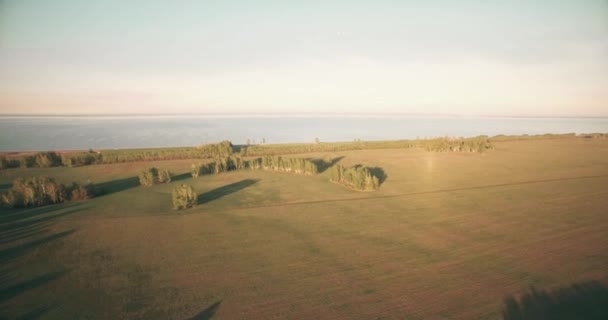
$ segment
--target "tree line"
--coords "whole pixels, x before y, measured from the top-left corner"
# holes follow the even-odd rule
[[[12,186],[8,191],[0,196],[1,203],[6,206],[14,208],[17,207],[35,207],[59,203],[89,199],[98,193],[93,184],[81,185],[75,182],[70,185],[65,185],[57,182],[51,178],[41,176],[39,177],[33,177],[25,179],[19,178],[14,181]]]
[[[319,171],[319,163],[310,159],[300,158],[284,158],[280,156],[267,156],[251,159],[245,159],[240,156],[236,155],[216,159],[215,161],[206,163],[192,164],[191,169],[191,175],[195,178],[203,175],[218,174],[223,172],[249,169],[250,170],[260,170],[275,171],[311,175],[316,175]]]
[[[98,164],[108,164],[128,162],[146,161],[171,160],[201,158],[211,158],[228,156],[234,153],[234,147],[230,141],[223,141],[218,143],[202,145],[195,147],[161,148],[143,149],[104,150],[100,151],[89,150],[88,152],[72,152],[59,154],[55,152],[40,152],[33,155],[25,155],[13,157],[8,157],[4,156],[0,157],[0,169],[12,168],[51,167],[63,166],[70,167],[74,167]]]
[[[347,186],[353,189],[361,191],[373,191],[378,189],[380,185],[380,181],[381,177],[374,175],[372,169],[360,165],[356,165],[348,168],[340,165],[335,165],[330,168],[330,181]]]
[[[337,152],[353,150],[387,149],[394,148],[399,149],[406,148],[421,148],[428,151],[443,152],[484,152],[492,147],[490,139],[486,136],[480,136],[471,138],[450,138],[448,137],[440,138],[405,140],[379,141],[365,141],[358,139],[351,142],[326,142],[304,143],[284,144],[262,145],[255,145],[243,147],[239,150],[242,156],[258,156],[301,153],[318,152]]]

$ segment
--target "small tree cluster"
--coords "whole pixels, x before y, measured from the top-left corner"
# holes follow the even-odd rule
[[[142,171],[139,175],[139,181],[141,185],[146,186],[151,186],[158,183],[167,183],[171,181],[171,173],[167,170],[160,170],[156,168],[152,167]]]
[[[194,207],[197,203],[197,197],[198,197],[196,193],[190,185],[182,184],[174,187],[172,193],[172,203],[174,209],[179,210]]]
[[[358,165],[348,168],[346,168],[340,165],[336,165],[330,168],[331,172],[330,180],[337,183],[347,186],[356,190],[365,191],[369,191],[378,190],[380,183],[380,178],[372,174],[372,172],[369,168]]]
[[[274,156],[263,156],[261,165],[262,169],[267,170],[286,172],[301,174],[314,175],[318,173],[318,169],[317,164],[312,161],[308,159],[298,158],[283,158],[280,156],[272,157]]]
[[[241,170],[245,168],[245,161],[239,156],[230,156],[226,157],[218,157],[212,162],[196,164],[192,164],[191,171],[192,176],[196,178],[202,175],[218,174],[224,172],[237,170]]]
[[[192,164],[191,171],[192,176],[196,178],[203,175],[218,174],[223,172],[247,169],[256,170],[266,170],[286,172],[313,175],[318,173],[318,165],[310,159],[296,158],[283,158],[279,156],[265,156],[261,158],[246,160],[239,156],[229,156],[231,157],[220,158],[208,163]]]
[[[14,181],[12,187],[8,192],[1,195],[0,199],[3,205],[10,207],[35,207],[71,201],[76,201],[88,199],[94,196],[94,187],[90,184],[85,186],[74,183],[67,186],[56,182],[52,179],[47,177],[34,177],[27,179],[19,178]]]

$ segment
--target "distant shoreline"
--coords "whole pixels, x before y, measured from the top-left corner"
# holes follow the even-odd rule
[[[110,113],[106,114],[16,114],[0,114],[0,118],[179,118],[184,117],[207,118],[390,118],[394,117],[401,118],[467,118],[510,119],[608,119],[608,115],[582,115],[578,116],[574,115],[478,115],[456,114],[421,114],[399,113],[304,113],[292,114],[270,113],[236,113],[232,114],[212,113],[185,113],[163,114],[114,114]]]

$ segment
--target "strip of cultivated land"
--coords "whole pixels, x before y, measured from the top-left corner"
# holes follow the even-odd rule
[[[214,314],[214,319],[491,319],[500,318],[510,309],[504,298],[518,298],[529,292],[531,286],[548,294],[576,285],[593,284],[605,290],[608,280],[608,139],[558,139],[496,142],[487,153],[437,153],[414,149],[392,149],[306,154],[306,157],[341,158],[337,163],[348,167],[357,164],[382,168],[387,176],[378,191],[362,193],[329,182],[329,171],[310,176],[264,171],[238,171],[192,179],[186,174],[194,160],[156,161],[154,167],[171,170],[179,176],[170,184],[140,187],[136,175],[152,163],[136,162],[78,167],[12,169],[0,171],[0,188],[7,189],[14,178],[21,176],[46,175],[59,181],[103,184],[110,193],[87,201],[29,209],[1,209],[0,214],[0,315],[9,318],[24,316],[57,319],[87,318],[92,319],[188,319],[199,315],[199,320]],[[199,194],[199,206],[179,212],[171,209],[171,189],[178,183],[190,183]]]

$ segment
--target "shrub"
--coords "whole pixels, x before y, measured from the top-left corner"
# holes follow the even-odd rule
[[[140,185],[145,186],[151,186],[157,183],[158,181],[158,171],[156,168],[152,167],[143,171],[139,173],[139,179]]]
[[[167,183],[171,182],[172,175],[171,175],[170,171],[166,170],[158,170],[158,182],[161,183]]]
[[[172,196],[172,203],[174,209],[179,210],[194,207],[197,203],[197,195],[191,186],[184,184],[173,187]]]

